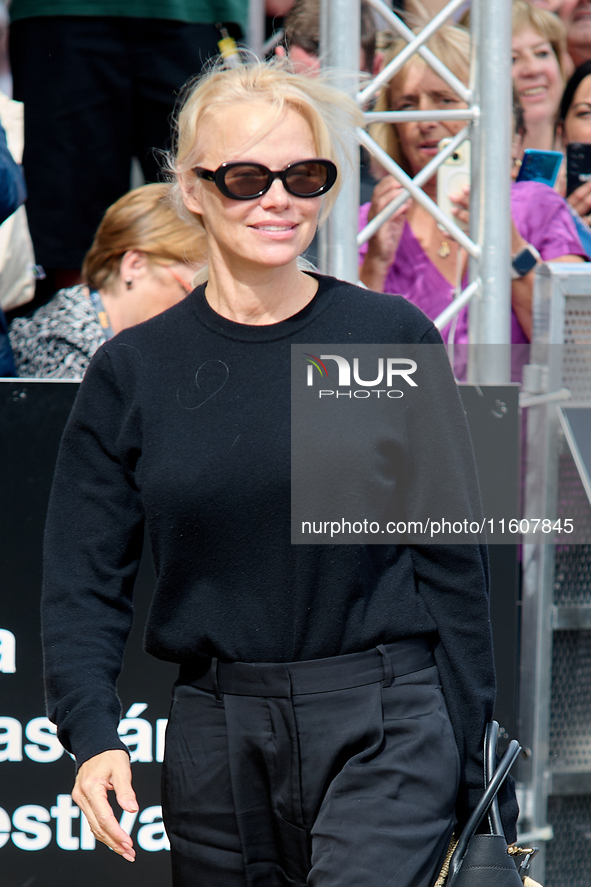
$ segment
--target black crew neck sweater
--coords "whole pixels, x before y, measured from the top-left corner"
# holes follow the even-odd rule
[[[462,785],[457,807],[461,820],[480,798],[482,781],[482,734],[494,706],[495,684],[489,616],[486,550],[480,546],[290,545],[290,345],[298,343],[442,343],[433,323],[402,297],[378,294],[320,275],[317,295],[303,310],[282,322],[264,326],[240,325],[217,314],[207,303],[202,285],[174,308],[115,337],[98,350],[84,378],[62,441],[49,508],[45,544],[43,615],[48,709],[62,742],[79,763],[105,750],[125,747],[117,735],[120,706],[115,686],[132,617],[132,589],[139,562],[146,520],[158,580],[144,638],[147,651],[159,658],[197,667],[212,656],[228,661],[290,661],[346,654],[403,638],[425,635],[438,639],[436,657],[462,763]],[[454,414],[427,416],[421,446],[409,447],[408,458],[420,458],[421,447],[436,447],[447,484],[461,487],[467,437],[465,417],[456,391]],[[455,384],[449,367],[432,385],[448,390]],[[515,808],[511,801],[505,812],[508,838],[514,830]]]

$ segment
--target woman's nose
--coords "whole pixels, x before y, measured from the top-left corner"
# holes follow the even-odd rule
[[[421,132],[426,133],[430,132],[438,125],[438,121],[428,120],[420,121],[419,126]],[[427,108],[420,108],[418,109],[424,111],[427,110],[432,110],[432,106]]]
[[[517,72],[517,76],[526,77],[530,77],[535,75],[541,70],[541,63],[534,55],[528,55],[523,57],[519,64]]]
[[[280,178],[275,178],[269,189],[261,198],[261,204],[265,206],[287,205],[291,200],[291,195],[289,194]]]

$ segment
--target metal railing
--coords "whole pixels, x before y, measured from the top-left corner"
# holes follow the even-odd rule
[[[525,444],[524,518],[543,516],[555,521],[571,519],[576,527],[573,536],[556,534],[556,544],[525,544],[523,550],[523,576],[520,699],[520,740],[529,753],[518,769],[523,788],[522,814],[527,832],[526,838],[542,848],[532,867],[532,877],[555,887],[569,887],[591,881],[591,848],[579,824],[591,818],[591,694],[589,690],[591,655],[591,574],[589,568],[591,553],[591,505],[562,425],[561,407],[591,409],[591,272],[586,264],[548,263],[537,267],[534,284],[533,335],[521,404],[528,407]]]

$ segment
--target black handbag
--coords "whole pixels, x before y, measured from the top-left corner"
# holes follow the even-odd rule
[[[495,769],[498,723],[494,721],[487,726],[484,744],[484,756],[485,792],[480,802],[470,817],[458,839],[457,844],[450,858],[444,887],[522,887],[522,876],[526,870],[522,865],[519,870],[514,860],[509,853],[501,822],[497,794],[521,750],[519,743],[515,740],[511,741],[498,766]],[[490,833],[475,833],[487,812],[489,820]]]

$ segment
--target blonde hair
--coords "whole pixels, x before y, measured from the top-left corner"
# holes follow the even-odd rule
[[[440,61],[444,63],[461,82],[468,83],[470,71],[470,37],[467,31],[458,26],[444,25],[427,41],[426,45]],[[401,147],[395,123],[375,123],[369,128],[370,136],[409,174],[413,174]],[[390,81],[383,86],[375,105],[375,112],[390,111],[390,93],[392,86],[404,80],[411,65],[427,65],[420,55],[416,54],[410,58]],[[409,44],[401,38],[394,41],[384,52],[384,65],[389,64]],[[416,28],[413,32],[417,35],[423,28]]]
[[[565,79],[565,73],[563,63],[567,49],[566,44],[566,26],[558,16],[544,9],[532,5],[524,0],[514,0],[512,11],[512,31],[514,36],[527,28],[531,28],[550,44],[556,57],[562,78]]]
[[[180,218],[170,202],[171,185],[167,183],[157,183],[143,186],[127,193],[108,208],[97,230],[91,247],[85,257],[82,270],[83,279],[92,289],[100,289],[112,285],[118,273],[123,255],[130,250],[137,250],[146,254],[150,261],[162,265],[171,265],[177,263],[195,264],[199,268],[206,260],[206,245],[204,236]]]
[[[327,76],[309,77],[294,73],[288,60],[274,58],[268,61],[249,60],[235,67],[225,67],[223,62],[215,63],[208,72],[189,88],[176,121],[175,132],[175,148],[168,165],[176,180],[173,186],[175,204],[181,217],[203,229],[203,222],[200,215],[187,209],[183,203],[179,180],[191,188],[197,181],[193,168],[198,162],[198,141],[200,127],[216,125],[208,118],[222,108],[260,101],[268,103],[275,111],[267,131],[271,128],[287,109],[293,109],[303,117],[310,126],[318,156],[332,160],[339,169],[338,181],[323,199],[321,221],[325,220],[336,199],[342,180],[340,167],[341,155],[347,156],[346,143],[342,136],[343,130],[362,124],[362,114],[353,100],[330,84]],[[265,135],[264,131],[256,135],[256,140]]]

